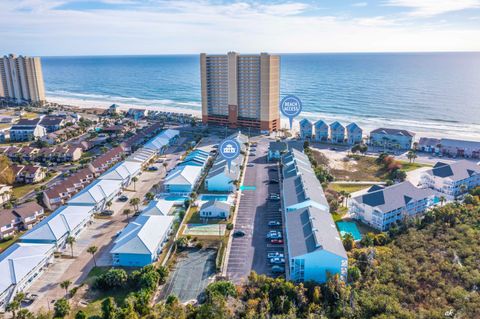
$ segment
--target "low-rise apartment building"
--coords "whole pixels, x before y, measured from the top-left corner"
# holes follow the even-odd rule
[[[415,135],[416,134],[407,130],[388,128],[379,128],[370,132],[370,137],[369,141],[372,146],[376,147],[380,147],[386,149],[390,149],[407,150],[412,148],[412,145]]]
[[[39,221],[44,215],[44,211],[42,207],[35,202],[27,202],[10,209],[4,209],[0,211],[0,238],[12,236],[17,232],[21,230],[26,230],[31,228],[33,224]]]
[[[426,188],[418,188],[408,181],[386,187],[374,185],[369,189],[367,193],[353,198],[349,201],[349,209],[350,213],[353,217],[370,226],[381,231],[386,231],[393,225],[403,221],[408,218],[417,216],[422,214],[429,208],[438,203],[438,198],[433,190]]]
[[[468,160],[461,160],[456,162],[448,164],[447,163],[437,162],[433,168],[423,173],[420,182],[423,187],[427,187],[435,190],[445,195],[450,199],[453,197],[459,196],[480,185],[480,166]]]
[[[347,281],[348,258],[339,234],[337,230],[321,185],[314,173],[308,158],[305,154],[293,149],[282,157],[283,171],[282,195],[285,226],[285,237],[287,249],[288,271],[287,275],[288,279],[296,282],[313,281],[320,283],[326,282],[329,275],[339,275],[341,280]]]
[[[46,169],[42,167],[34,165],[12,165],[12,169],[15,175],[15,180],[17,183],[28,184],[33,184],[38,183],[42,181],[46,178]]]
[[[36,139],[41,138],[47,134],[46,128],[39,124],[42,119],[39,118],[35,119],[22,119],[12,126],[10,130],[10,142],[16,142],[31,141]]]

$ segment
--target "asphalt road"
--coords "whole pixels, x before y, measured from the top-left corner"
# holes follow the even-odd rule
[[[278,180],[278,172],[269,169],[278,166],[273,163],[267,163],[268,140],[260,140],[256,148],[256,156],[249,156],[249,164],[254,164],[254,166],[247,165],[243,186],[255,186],[255,190],[243,190],[236,219],[235,230],[242,230],[247,234],[242,237],[233,238],[227,266],[227,276],[234,282],[239,283],[248,276],[251,270],[261,274],[266,274],[271,275],[270,271],[271,267],[267,260],[267,252],[272,251],[278,251],[283,252],[283,245],[276,245],[268,243],[265,237],[268,231],[274,229],[267,226],[268,220],[281,220],[281,213],[279,212],[280,202],[267,200],[269,193],[279,193],[279,184],[270,184],[269,180],[273,179]]]

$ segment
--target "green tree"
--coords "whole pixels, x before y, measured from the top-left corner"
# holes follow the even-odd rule
[[[80,310],[76,313],[75,318],[76,319],[87,319],[87,315],[86,314],[83,310]]]
[[[148,192],[145,196],[146,199],[150,201],[154,199],[155,195],[151,192]]]
[[[20,309],[21,303],[25,297],[25,294],[21,292],[19,293],[17,293],[11,302],[7,305],[6,310],[7,312],[11,312],[12,314],[12,318],[15,319],[17,318],[17,311]]]
[[[126,215],[127,220],[129,220],[129,216],[132,212],[131,210],[127,208],[128,209],[124,209],[123,211],[123,214]]]
[[[343,244],[344,246],[347,251],[351,251],[354,247],[355,245],[355,241],[353,235],[349,233],[346,233],[343,237]]]
[[[136,191],[136,183],[138,180],[138,179],[136,176],[132,178],[131,181],[133,182],[134,186],[134,191]]]
[[[68,289],[72,283],[70,280],[65,280],[60,283],[60,287],[65,290],[65,295],[68,295]]]
[[[55,317],[62,318],[63,318],[69,314],[70,310],[70,306],[68,302],[65,298],[64,298],[57,300],[54,305],[54,313]]]
[[[36,317],[27,309],[20,309],[17,314],[17,319],[33,319]]]
[[[71,255],[72,259],[74,257],[73,250],[73,246],[76,241],[75,237],[71,236],[68,236],[66,240],[66,242],[70,247],[71,251]]]
[[[98,250],[98,247],[94,246],[90,246],[87,250],[87,252],[91,254],[94,262],[94,266],[96,267],[97,266],[96,261],[95,255]]]
[[[101,307],[102,313],[102,318],[105,319],[115,319],[117,314],[117,306],[113,297],[108,297],[102,301]]]
[[[135,211],[138,212],[139,210],[140,199],[135,197],[135,198],[130,199],[129,204],[130,202],[130,206],[131,204],[133,208],[134,206]]]

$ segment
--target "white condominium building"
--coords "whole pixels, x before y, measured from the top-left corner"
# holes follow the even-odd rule
[[[32,57],[16,56],[12,54],[0,58],[0,98],[16,100],[18,102],[27,101],[25,102],[43,103],[45,100],[45,91],[42,71],[40,59],[39,57]]]

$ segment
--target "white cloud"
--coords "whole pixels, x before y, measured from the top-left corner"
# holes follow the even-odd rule
[[[412,9],[409,14],[416,17],[430,17],[450,12],[459,11],[463,10],[470,9],[480,8],[480,0],[389,0],[384,4],[388,6],[405,7]]]
[[[364,7],[368,6],[368,3],[366,2],[358,2],[351,5],[354,7]]]
[[[326,15],[321,16],[305,15],[311,8],[299,2],[289,2],[261,5],[250,2],[237,2],[230,4],[213,4],[207,1],[151,1],[155,5],[139,7],[135,10],[97,10],[81,11],[52,9],[60,0],[22,0],[24,6],[28,1],[35,9],[31,12],[15,10],[18,3],[13,0],[0,0],[0,35],[3,51],[31,55],[63,55],[197,53],[201,52],[218,53],[234,50],[242,52],[323,52],[394,51],[429,51],[480,50],[480,29],[445,28],[433,25],[427,28],[382,16],[371,18],[347,19]]]

